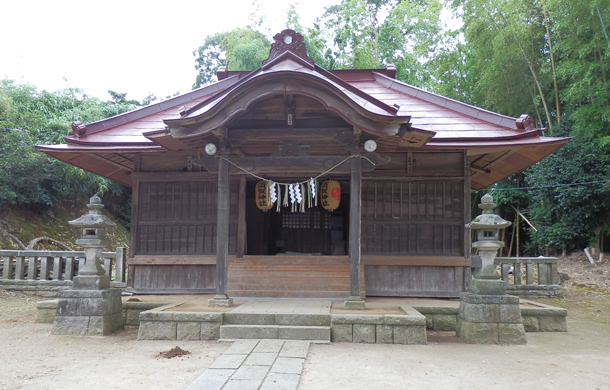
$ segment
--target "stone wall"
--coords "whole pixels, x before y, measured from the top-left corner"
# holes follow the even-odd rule
[[[407,315],[331,315],[331,341],[336,342],[370,343],[385,344],[427,344],[426,325],[426,319],[421,313],[410,307],[402,306],[401,308]]]
[[[171,309],[180,304],[170,304],[151,310],[140,313],[140,326],[138,334],[138,340],[218,340],[220,337],[220,329],[223,319],[223,313],[172,312]]]
[[[16,292],[20,292],[27,295],[45,297],[57,297],[60,291],[71,289],[73,286],[73,280],[22,280],[0,279],[0,289],[4,289],[8,291]],[[125,282],[118,282],[110,281],[110,288],[119,288],[123,290],[127,287]]]
[[[152,302],[122,302],[122,311],[125,325],[132,326],[140,326],[140,313],[147,311],[166,305],[168,303]],[[46,323],[53,323],[58,303],[58,299],[53,300],[37,301],[37,322]]]
[[[426,339],[425,330],[446,331],[455,331],[458,313],[458,307],[403,307],[407,315],[403,316],[377,315],[331,315],[331,341],[336,342],[416,344],[424,344]],[[232,322],[224,318],[224,313],[200,313],[172,312],[171,308],[178,305],[158,302],[123,302],[123,314],[126,325],[140,326],[139,339],[190,340],[213,340],[219,338],[220,325]],[[535,302],[521,299],[521,310],[525,332],[567,332],[567,310]],[[38,301],[38,322],[53,323],[58,300]]]

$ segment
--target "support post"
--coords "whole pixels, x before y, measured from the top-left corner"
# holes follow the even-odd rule
[[[365,308],[365,302],[360,296],[360,272],[361,250],[361,198],[362,176],[362,170],[361,159],[357,157],[351,159],[350,196],[350,210],[349,233],[350,282],[350,296],[344,305],[346,309],[356,309],[361,310]]]
[[[126,248],[124,247],[116,247],[115,268],[115,282],[125,282],[125,268]]]
[[[237,243],[237,257],[242,259],[246,252],[246,244],[247,240],[246,233],[247,232],[246,227],[246,177],[241,175],[239,186],[239,196],[238,200],[239,204],[238,209],[238,220]]]
[[[216,288],[217,292],[216,296],[208,301],[208,306],[233,306],[233,300],[227,296],[228,272],[228,262],[229,218],[230,195],[229,174],[229,170],[227,161],[221,158],[218,162],[218,185],[217,208],[217,243],[216,248],[217,252],[216,261]]]

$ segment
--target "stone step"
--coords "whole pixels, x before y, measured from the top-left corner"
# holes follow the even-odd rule
[[[329,327],[331,324],[331,316],[328,314],[306,314],[290,313],[284,314],[250,313],[228,312],[223,314],[223,324],[230,325],[260,325],[305,326],[325,326]]]
[[[330,326],[302,326],[280,325],[222,325],[220,328],[220,339],[226,340],[235,339],[270,339],[293,340],[305,340],[330,342]]]

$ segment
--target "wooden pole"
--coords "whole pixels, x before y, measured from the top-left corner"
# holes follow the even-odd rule
[[[350,210],[349,233],[349,247],[350,269],[350,299],[345,303],[352,302],[349,305],[353,307],[361,305],[354,302],[363,302],[360,297],[360,272],[361,250],[361,195],[362,179],[361,158],[351,158],[350,196]],[[364,308],[363,303],[361,308]]]
[[[217,237],[216,276],[216,285],[217,295],[208,301],[209,306],[232,306],[233,302],[227,295],[228,273],[228,263],[229,219],[230,196],[229,173],[228,164],[226,160],[219,158],[218,179],[217,217]]]
[[[239,186],[239,191],[238,220],[237,243],[237,257],[242,259],[246,251],[246,185],[246,177],[241,175]]]
[[[515,250],[517,259],[520,255],[520,247],[519,249],[520,242],[520,238],[519,225],[520,219],[518,214],[517,213],[516,220],[516,243]],[[517,208],[517,212],[519,211]]]

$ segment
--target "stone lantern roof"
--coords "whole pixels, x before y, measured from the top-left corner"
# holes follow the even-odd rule
[[[492,213],[496,206],[491,195],[487,194],[482,197],[481,203],[478,207],[483,210],[481,215],[477,216],[473,221],[466,225],[468,228],[477,230],[480,229],[502,229],[507,227],[511,225],[512,223],[503,219],[499,215]]]
[[[101,213],[104,206],[101,202],[101,200],[98,195],[94,195],[94,196],[90,198],[90,202],[87,206],[89,210],[89,214],[85,214],[78,218],[74,220],[67,222],[71,225],[82,228],[105,228],[117,226],[114,222]]]

